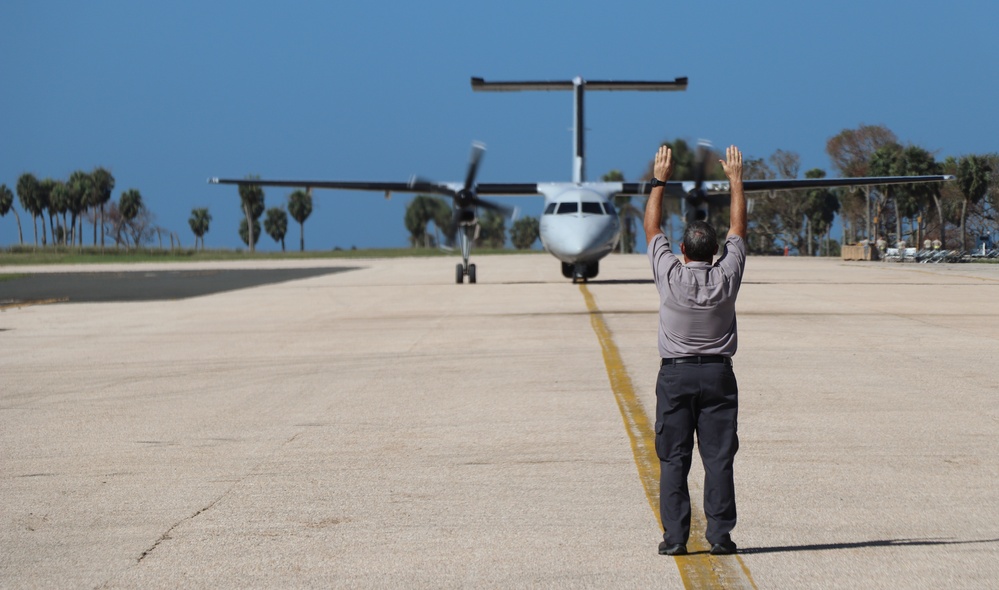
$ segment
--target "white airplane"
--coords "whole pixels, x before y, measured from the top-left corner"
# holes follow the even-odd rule
[[[476,212],[479,207],[499,211],[509,216],[513,211],[509,208],[481,199],[479,195],[544,196],[545,204],[539,227],[542,247],[561,261],[561,274],[575,283],[597,277],[599,270],[599,261],[614,250],[620,237],[620,220],[612,202],[615,196],[647,196],[652,190],[651,182],[586,182],[584,160],[584,95],[586,90],[683,91],[689,80],[685,77],[669,81],[586,81],[579,77],[566,81],[489,82],[473,77],[470,83],[474,91],[572,90],[574,103],[573,154],[572,182],[524,183],[475,183],[476,176],[485,147],[475,142],[464,183],[436,183],[415,178],[408,182],[272,180],[210,178],[208,183],[221,184],[297,187],[310,191],[314,188],[372,191],[435,194],[452,197],[453,219],[449,234],[459,239],[463,262],[456,265],[456,283],[476,282],[476,266],[469,263],[471,247],[478,227]],[[698,146],[697,179],[689,181],[667,181],[665,194],[680,200],[684,219],[706,219],[711,205],[723,206],[729,203],[729,182],[705,180],[708,165],[713,164],[710,148],[703,144]],[[743,181],[746,194],[825,187],[880,185],[953,180],[953,176],[919,176],[753,180]]]

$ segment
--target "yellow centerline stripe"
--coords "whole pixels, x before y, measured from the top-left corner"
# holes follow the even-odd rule
[[[630,440],[639,477],[651,508],[661,526],[659,518],[659,461],[655,451],[654,432],[633,387],[629,376],[608,327],[591,294],[585,284],[581,284],[580,289],[590,313],[591,323],[600,343],[611,387],[623,419],[626,431]],[[689,589],[710,588],[726,588],[755,589],[756,585],[740,556],[711,556],[708,552],[710,548],[704,538],[705,524],[698,505],[692,500],[691,536],[688,542],[688,549],[692,554],[674,558],[685,588]]]

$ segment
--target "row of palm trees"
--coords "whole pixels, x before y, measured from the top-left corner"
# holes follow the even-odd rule
[[[47,244],[50,230],[53,243],[83,245],[83,218],[85,212],[92,211],[94,244],[97,244],[97,227],[104,222],[105,206],[110,200],[116,181],[109,171],[102,167],[97,167],[89,173],[81,170],[75,171],[65,181],[48,178],[40,180],[32,173],[25,173],[20,176],[16,185],[17,198],[21,206],[31,217],[35,246],[39,244],[38,226],[41,226],[41,245]],[[13,192],[5,185],[0,185],[0,216],[4,216],[10,211],[14,212],[18,227],[19,242],[23,244],[24,240],[20,218],[13,206]],[[131,189],[122,195],[125,208],[121,216],[137,215],[141,206],[141,197],[136,189]],[[101,231],[101,245],[104,246],[104,235]],[[48,226],[44,220],[48,214]]]
[[[304,252],[304,223],[312,213],[313,208],[311,195],[308,191],[296,190],[288,196],[287,211],[282,207],[274,207],[264,210],[264,193],[260,186],[240,186],[241,208],[244,215],[239,227],[239,233],[242,240],[253,252],[261,234],[260,216],[266,214],[262,228],[274,241],[281,244],[282,252],[286,249],[285,242],[289,221],[289,214],[300,226],[300,250]],[[195,236],[195,250],[199,244],[204,251],[204,235],[208,232],[212,218],[207,208],[194,208],[188,221],[191,229]]]

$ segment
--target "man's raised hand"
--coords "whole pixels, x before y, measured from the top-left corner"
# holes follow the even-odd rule
[[[742,170],[743,164],[741,151],[735,146],[731,144],[726,150],[726,160],[718,160],[723,167],[724,171],[730,182],[742,181]]]
[[[664,182],[670,179],[673,169],[672,154],[671,150],[668,146],[664,145],[658,149],[655,157],[653,173],[655,178]]]

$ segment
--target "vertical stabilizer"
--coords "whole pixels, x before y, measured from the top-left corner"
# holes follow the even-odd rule
[[[544,91],[572,90],[574,103],[573,134],[573,182],[580,183],[585,182],[585,140],[584,94],[586,90],[678,91],[687,90],[687,77],[678,78],[672,81],[585,81],[579,76],[570,81],[536,81],[488,82],[481,78],[472,77],[471,84],[473,91],[521,91],[525,90]]]

